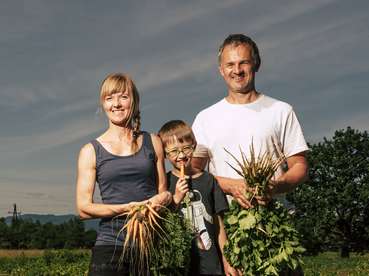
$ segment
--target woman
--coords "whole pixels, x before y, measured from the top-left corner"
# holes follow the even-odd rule
[[[160,139],[156,136],[140,130],[139,94],[133,82],[128,76],[122,74],[111,74],[103,81],[100,96],[100,102],[109,122],[109,127],[102,135],[82,147],[78,160],[77,195],[77,208],[81,219],[101,218],[98,234],[92,253],[92,258],[88,275],[128,275],[129,271],[135,270],[127,263],[119,264],[118,260],[121,255],[125,234],[118,231],[123,227],[124,219],[115,217],[137,205],[149,202],[154,206],[168,205],[171,200],[171,194],[167,191],[164,163],[164,157],[162,145]],[[94,203],[93,198],[95,182],[98,183],[103,203]]]

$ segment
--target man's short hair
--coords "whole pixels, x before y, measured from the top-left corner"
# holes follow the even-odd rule
[[[158,134],[161,139],[165,148],[170,143],[178,142],[182,143],[186,141],[186,142],[190,142],[196,145],[196,140],[194,135],[190,126],[183,121],[181,120],[171,120],[164,124],[160,129]]]
[[[255,42],[249,37],[243,34],[230,34],[223,42],[219,48],[218,55],[218,60],[219,64],[221,63],[221,59],[224,48],[229,45],[235,46],[235,47],[239,45],[249,45],[251,49],[251,54],[253,59],[254,65],[254,71],[257,72],[260,66],[261,62],[261,61],[258,48]]]

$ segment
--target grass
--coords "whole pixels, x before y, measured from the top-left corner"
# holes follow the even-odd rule
[[[0,258],[3,257],[18,257],[22,256],[31,257],[42,256],[44,252],[44,250],[35,249],[29,250],[25,250],[7,249],[0,249]]]
[[[46,250],[42,252],[42,250],[20,250],[20,252],[16,254],[13,250],[4,251],[1,253],[8,256],[0,257],[0,276],[6,275],[13,276],[62,276],[87,275],[87,271],[90,257],[89,251],[83,250]],[[40,255],[34,255],[36,254],[42,254]]]
[[[46,250],[40,249],[25,249],[21,250],[13,249],[0,249],[0,258],[5,257],[11,257],[9,258],[18,257],[36,257],[43,256],[45,251]],[[76,249],[72,251],[74,252],[77,253],[86,253],[90,252],[90,250],[84,249]]]
[[[363,255],[351,253],[349,258],[341,258],[337,252],[327,252],[313,257],[304,257],[304,264],[303,268],[306,276],[314,275],[328,276],[332,275],[347,276],[365,276],[369,275],[369,253]]]
[[[89,250],[54,250],[50,251],[38,250],[0,250],[0,276],[7,275],[33,275],[37,276],[42,275],[85,275],[87,270],[90,256]],[[304,263],[303,268],[306,276],[329,276],[333,275],[344,276],[365,276],[369,275],[369,253],[362,255],[352,253],[348,259],[341,258],[337,252],[326,252],[315,257],[303,257]]]

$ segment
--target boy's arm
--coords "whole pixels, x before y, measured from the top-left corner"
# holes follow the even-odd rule
[[[221,213],[222,214],[217,214],[215,217],[215,224],[216,222],[218,244],[221,252],[225,275],[229,276],[229,275],[233,276],[237,276],[240,275],[237,270],[232,267],[228,262],[224,256],[223,248],[227,240],[227,238],[224,227],[223,218],[223,214]]]

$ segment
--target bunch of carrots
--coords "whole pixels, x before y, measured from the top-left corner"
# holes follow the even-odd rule
[[[162,226],[166,218],[160,215],[153,207],[149,201],[148,203],[135,206],[130,210],[123,213],[120,216],[126,217],[125,223],[118,233],[119,236],[124,230],[126,234],[123,246],[123,252],[120,259],[121,262],[128,260],[136,270],[132,273],[147,275],[150,269],[150,261],[155,254],[157,258],[158,251],[155,245],[159,239],[161,240],[168,239],[170,234]],[[184,164],[181,164],[180,171],[180,176],[182,180],[185,177]],[[172,222],[168,221],[166,222],[170,223]]]
[[[119,235],[122,231],[126,231],[126,235],[123,247],[123,252],[121,257],[121,261],[125,260],[128,256],[129,261],[138,272],[144,275],[149,271],[150,257],[153,253],[154,247],[154,242],[157,237],[162,238],[166,238],[166,234],[161,225],[159,224],[163,217],[159,215],[157,211],[152,207],[150,202],[144,204],[135,206],[130,210],[125,212],[120,216],[126,216],[126,222],[120,231]]]

